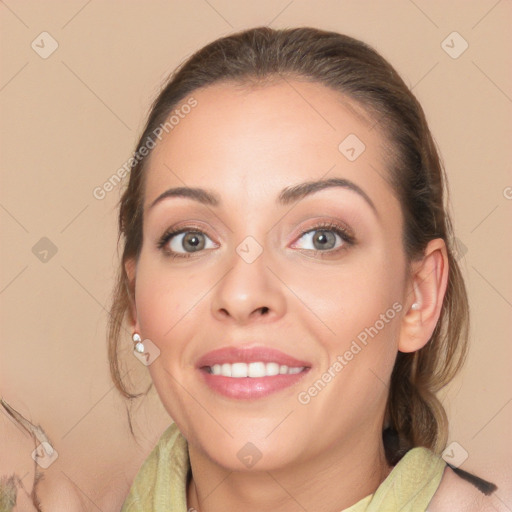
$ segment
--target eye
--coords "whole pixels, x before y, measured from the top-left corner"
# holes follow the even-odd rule
[[[172,231],[167,231],[161,238],[157,244],[158,248],[171,257],[179,257],[186,258],[190,257],[192,253],[207,249],[215,248],[216,246],[206,234],[201,230],[188,227],[190,228],[182,228]],[[212,243],[209,246],[208,241]]]
[[[313,248],[301,247],[297,247],[297,241],[292,247],[308,251],[312,251],[320,256],[337,254],[339,251],[344,250],[355,244],[355,238],[345,227],[331,222],[326,222],[313,227],[302,233],[299,239],[304,241],[313,245]],[[172,258],[187,258],[191,257],[193,253],[208,249],[216,248],[217,246],[200,228],[190,226],[166,231],[157,243],[157,248]]]
[[[316,253],[327,253],[331,254],[347,248],[355,243],[354,237],[342,226],[328,222],[313,227],[302,233],[299,240],[305,240],[306,244],[312,245],[312,248],[304,247],[298,247],[297,248],[315,252]],[[339,240],[340,244],[336,245]],[[296,242],[293,246],[296,247]]]

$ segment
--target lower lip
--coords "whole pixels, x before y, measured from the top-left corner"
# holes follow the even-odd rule
[[[240,399],[253,399],[262,398],[286,388],[295,384],[303,378],[310,368],[306,368],[301,372],[297,374],[292,374],[269,376],[258,378],[249,377],[241,378],[234,378],[210,374],[207,370],[203,369],[199,370],[208,386],[214,391],[229,398]]]

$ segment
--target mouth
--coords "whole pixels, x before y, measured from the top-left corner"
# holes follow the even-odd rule
[[[244,349],[240,347],[228,347],[208,353],[199,360],[197,366],[203,380],[210,389],[216,393],[232,399],[245,400],[262,398],[297,384],[311,369],[311,364],[269,347],[259,347]]]
[[[253,378],[272,377],[278,375],[292,375],[300,373],[305,370],[308,366],[293,366],[291,367],[274,362],[268,362],[258,361],[247,364],[243,362],[215,364],[212,366],[207,366],[200,368],[210,374],[233,378]]]

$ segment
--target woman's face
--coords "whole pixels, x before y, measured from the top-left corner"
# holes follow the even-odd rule
[[[136,330],[158,347],[160,354],[148,367],[162,403],[194,449],[228,470],[254,466],[258,469],[277,469],[341,449],[356,450],[363,442],[380,437],[390,375],[396,355],[402,314],[407,299],[406,264],[401,240],[403,221],[400,206],[386,180],[381,133],[355,111],[346,98],[320,84],[284,80],[273,85],[250,89],[222,83],[192,93],[197,103],[155,147],[148,165],[144,203],[143,246],[136,269],[135,292]],[[205,363],[218,364],[216,371],[234,372],[283,371],[284,354],[301,362],[288,362],[301,373],[241,378],[209,374]],[[172,194],[151,206],[160,195],[175,187],[203,188],[218,199],[217,204]],[[292,193],[300,184],[336,179],[347,186],[313,187],[305,196]],[[204,359],[209,352],[232,347],[263,351],[216,358]],[[159,241],[170,228],[181,231],[158,248]]]

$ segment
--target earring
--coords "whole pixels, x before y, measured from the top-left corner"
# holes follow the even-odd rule
[[[132,336],[132,339],[135,344],[134,350],[140,353],[144,353],[145,350],[144,345],[141,340],[141,338],[139,334],[138,333],[134,333]]]
[[[412,304],[411,307],[412,310],[419,310],[420,308],[420,304],[416,302]]]

